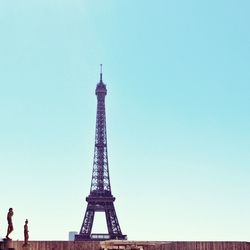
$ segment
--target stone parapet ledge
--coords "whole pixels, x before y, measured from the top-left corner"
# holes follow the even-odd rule
[[[130,250],[170,250],[250,250],[250,242],[224,241],[160,241],[121,241],[117,240],[113,241],[55,241],[29,241],[29,246],[23,246],[24,242],[22,241],[14,241],[4,240],[0,242],[0,250],[104,250],[102,249],[109,250],[115,249]]]

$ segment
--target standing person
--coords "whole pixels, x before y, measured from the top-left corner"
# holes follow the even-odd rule
[[[23,246],[27,246],[28,244],[29,235],[28,232],[29,232],[28,229],[28,221],[26,218],[24,228],[24,242]]]
[[[12,240],[8,237],[10,233],[14,230],[12,221],[12,217],[14,213],[13,210],[13,208],[9,208],[9,211],[7,215],[8,226],[7,231],[6,239]]]

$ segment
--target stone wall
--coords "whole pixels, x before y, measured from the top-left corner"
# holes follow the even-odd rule
[[[79,242],[69,241],[30,241],[28,247],[23,247],[23,241],[4,241],[0,243],[0,250],[100,250],[104,245],[106,249],[135,249],[136,246],[141,247],[145,250],[250,250],[250,243],[248,242],[198,242],[192,241],[194,242],[183,242],[179,241],[175,242],[167,241],[108,241],[104,242],[90,241]]]
[[[196,241],[184,242],[179,241],[177,242],[150,242],[150,241],[144,244],[142,242],[141,245],[142,245],[144,250],[250,250],[250,243],[246,242],[194,242]]]
[[[91,241],[82,242],[66,241],[30,241],[28,246],[23,247],[23,242],[21,241],[11,241],[7,243],[3,241],[0,245],[0,249],[3,250],[7,250],[11,249],[18,250],[99,250],[100,248],[100,244],[99,242]]]

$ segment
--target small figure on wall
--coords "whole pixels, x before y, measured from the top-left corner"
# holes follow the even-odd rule
[[[29,234],[28,227],[28,221],[26,218],[24,228],[24,242],[23,246],[27,246],[28,244],[29,235],[28,232]]]
[[[8,226],[7,231],[6,239],[11,240],[9,237],[9,234],[14,230],[12,221],[12,217],[14,213],[13,210],[13,208],[9,208],[9,211],[7,215]]]

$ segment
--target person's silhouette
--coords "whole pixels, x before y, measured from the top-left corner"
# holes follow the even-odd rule
[[[27,246],[28,244],[29,235],[28,232],[29,232],[28,229],[28,221],[26,218],[24,228],[24,244],[22,245]]]
[[[6,239],[12,240],[9,238],[9,234],[14,230],[12,221],[12,217],[14,213],[13,210],[13,208],[9,208],[9,211],[7,215],[8,226],[7,231]]]

